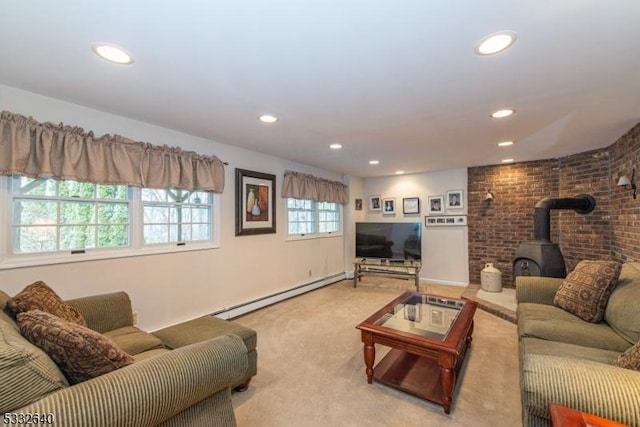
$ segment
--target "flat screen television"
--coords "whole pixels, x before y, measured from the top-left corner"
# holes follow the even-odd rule
[[[356,258],[374,258],[396,260],[421,260],[421,222],[357,222],[355,230],[356,232]]]

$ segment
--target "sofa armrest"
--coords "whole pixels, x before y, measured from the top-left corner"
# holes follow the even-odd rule
[[[88,327],[102,333],[128,326],[133,326],[133,311],[131,301],[128,295],[124,292],[117,292],[105,294],[88,296],[65,301],[78,310],[84,317],[87,323]]]
[[[217,392],[228,393],[230,406],[231,387],[243,377],[248,366],[246,347],[238,336],[227,335],[187,346],[141,361],[93,379],[57,391],[38,401],[14,411],[20,413],[55,414],[55,425],[74,427],[78,426],[109,427],[116,425],[125,426],[152,426],[164,422]]]
[[[528,276],[517,276],[515,281],[516,293],[516,299],[517,303],[533,303],[553,305],[553,300],[557,291],[564,279],[548,277]]]
[[[523,355],[521,371],[521,384],[523,396],[523,413],[532,416],[550,419],[548,407],[550,402],[572,408],[629,425],[640,426],[640,372],[593,361],[573,358],[534,354]]]

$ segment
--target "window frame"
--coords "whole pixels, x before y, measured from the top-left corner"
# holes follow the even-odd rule
[[[12,246],[12,225],[13,195],[11,191],[10,176],[0,176],[0,222],[2,229],[0,236],[0,270],[14,268],[78,262],[95,260],[120,258],[213,249],[220,248],[220,194],[212,192],[211,221],[211,227],[212,239],[207,241],[196,241],[144,244],[143,239],[144,220],[143,215],[143,203],[141,195],[141,189],[137,187],[129,187],[127,194],[130,212],[129,226],[130,230],[129,246],[105,248],[88,248],[81,250],[70,250],[41,253],[34,253],[14,254]]]
[[[339,203],[335,203],[337,207],[337,211],[339,216],[339,226],[338,230],[329,232],[323,232],[317,231],[313,233],[295,234],[289,234],[289,199],[299,200],[294,198],[285,198],[286,218],[286,225],[287,235],[286,240],[290,241],[312,239],[332,237],[339,237],[343,236],[344,219],[343,212],[343,206]],[[319,202],[314,200],[302,199],[303,200],[311,201],[313,205],[313,209],[315,216],[315,226],[316,230],[319,230],[320,216],[321,211],[318,206]]]

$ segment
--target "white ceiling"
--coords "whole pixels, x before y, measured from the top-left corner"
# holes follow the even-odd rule
[[[610,145],[640,120],[640,0],[318,0],[224,0],[112,0],[100,2],[81,0],[3,0],[0,10],[0,83],[309,165],[362,177],[389,175],[400,169],[408,173],[495,164],[508,157],[523,161],[557,157]],[[475,56],[474,47],[481,38],[500,29],[518,32],[517,44],[504,53],[488,57]],[[98,58],[89,47],[100,40],[121,45],[134,55],[135,63],[129,66],[114,65]],[[498,121],[489,117],[491,110],[507,106],[517,109],[515,116]],[[261,125],[255,117],[267,112],[281,117],[276,125]],[[497,148],[496,143],[509,138],[517,143],[509,148]],[[339,153],[327,148],[334,141],[345,146]],[[378,166],[368,165],[370,159],[381,160]]]

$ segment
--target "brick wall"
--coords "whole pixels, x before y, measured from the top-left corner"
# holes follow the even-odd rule
[[[636,167],[636,186],[640,183],[638,176],[640,172],[640,124],[631,129],[615,143],[611,152],[612,193],[611,202],[611,236],[612,240],[611,247],[614,258],[623,261],[640,261],[640,191],[635,201],[632,197],[631,190],[615,186],[620,176],[625,175],[631,179],[632,167]]]
[[[597,259],[640,260],[640,197],[633,201],[630,190],[624,190],[615,185],[620,174],[626,174],[630,179],[632,165],[640,166],[640,123],[608,148],[576,154],[558,159],[468,168],[468,181],[469,283],[480,283],[480,273],[486,263],[492,262],[502,273],[503,286],[513,287],[512,266],[515,251],[521,242],[533,240],[533,216],[535,203],[546,197],[573,197],[579,194],[591,194],[596,200],[596,207],[593,212],[583,216],[571,210],[551,210],[551,240],[559,244],[569,272],[581,259]],[[494,202],[488,203],[483,200],[488,188],[494,195]]]

